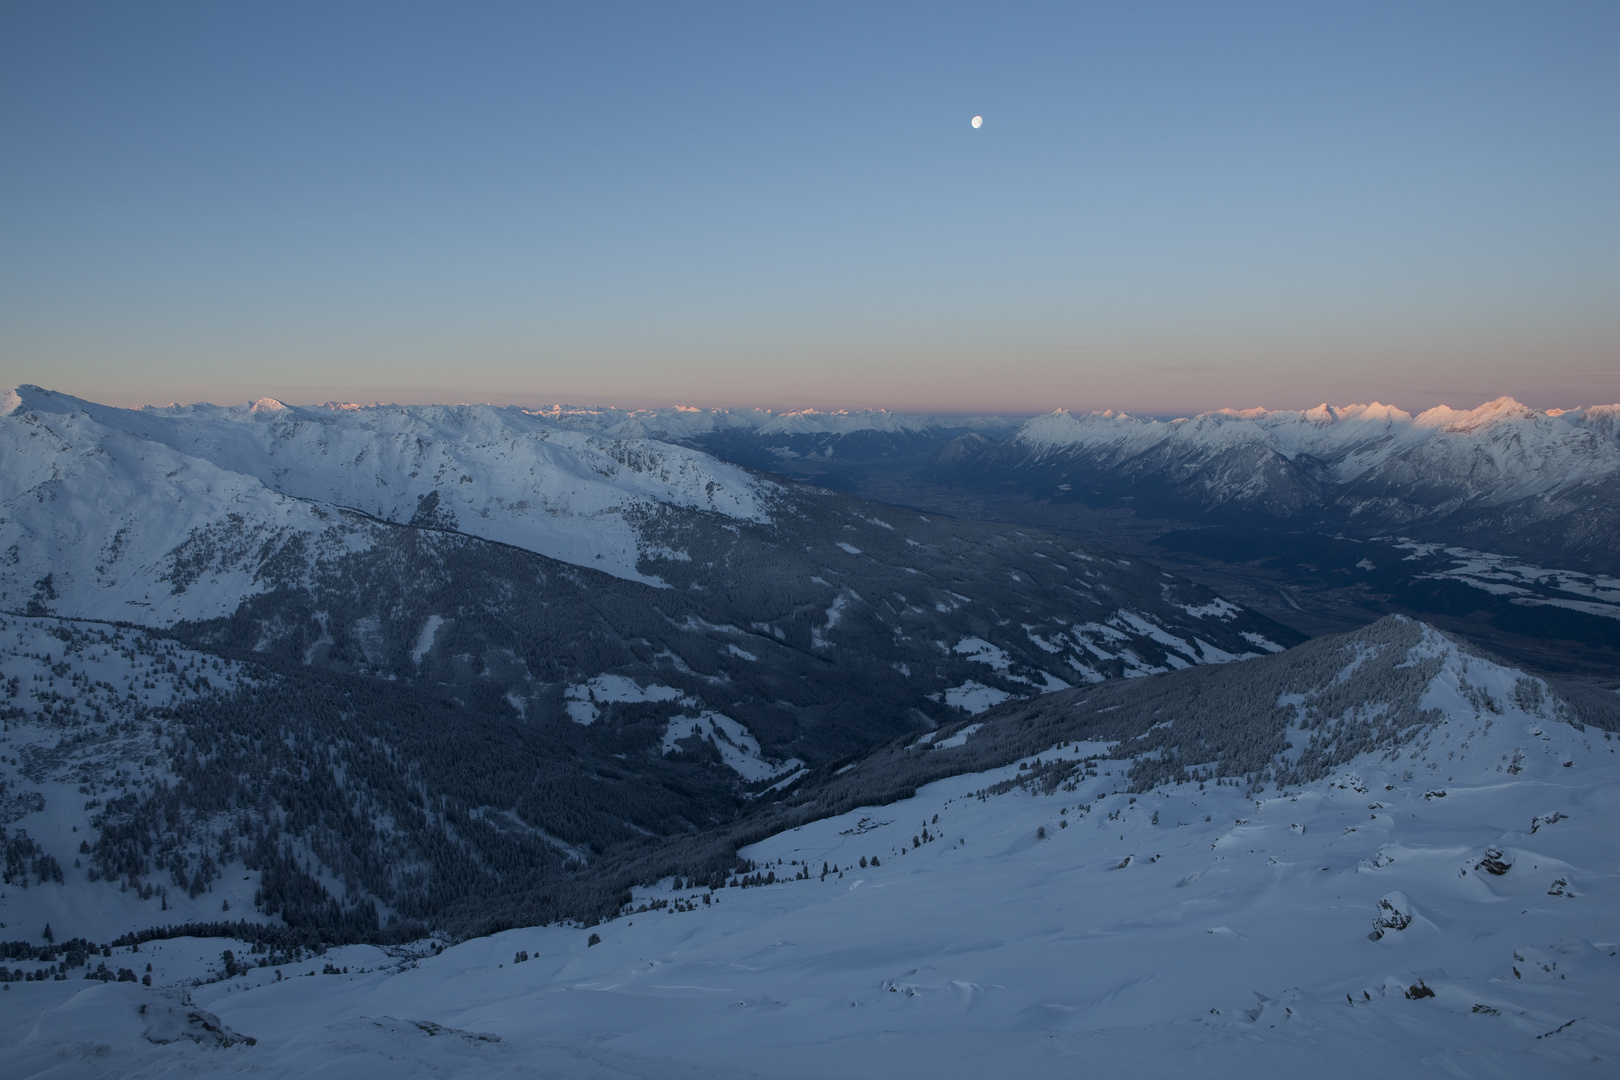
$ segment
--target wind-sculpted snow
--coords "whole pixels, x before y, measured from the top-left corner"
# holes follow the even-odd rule
[[[718,877],[666,872],[635,887],[616,917],[599,924],[517,928],[464,942],[269,954],[248,939],[176,937],[118,946],[84,966],[153,972],[151,988],[71,978],[11,983],[0,1029],[10,1074],[115,1077],[156,1073],[533,1076],[939,1077],[1104,1075],[1493,1077],[1597,1075],[1620,1051],[1612,1004],[1620,988],[1613,921],[1620,885],[1611,850],[1620,761],[1610,732],[1574,725],[1550,686],[1482,659],[1420,624],[1386,621],[1370,632],[1322,641],[1303,659],[1284,654],[1242,665],[1270,688],[1288,686],[1287,713],[1417,709],[1426,716],[1398,738],[1368,744],[1311,779],[1254,785],[1229,773],[1139,787],[1128,774],[1139,756],[1086,707],[1101,695],[1146,693],[1145,681],[1075,691],[1072,710],[1004,706],[943,739],[924,737],[856,765],[820,787],[828,812],[750,838],[734,871]],[[834,784],[857,788],[905,762],[921,783],[892,797],[841,802]],[[1223,672],[1208,668],[1158,677],[1164,684],[1202,685]],[[929,766],[976,758],[981,764],[924,778]]]

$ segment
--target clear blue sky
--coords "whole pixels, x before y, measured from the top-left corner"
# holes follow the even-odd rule
[[[0,375],[117,403],[249,399],[754,404],[1018,411],[1115,407],[1158,412],[1384,399],[1409,408],[1472,404],[1508,392],[1540,406],[1620,400],[1620,4],[1555,2],[898,4],[828,3],[93,4],[0,2]]]

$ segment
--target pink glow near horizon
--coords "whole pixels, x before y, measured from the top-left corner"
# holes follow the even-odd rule
[[[724,401],[700,402],[685,398],[636,398],[621,394],[594,398],[507,394],[460,394],[417,389],[391,394],[373,392],[306,396],[265,392],[230,395],[157,397],[123,394],[114,395],[77,392],[64,385],[45,385],[47,389],[107,405],[130,408],[201,404],[233,406],[269,398],[293,406],[349,405],[353,406],[459,404],[514,406],[535,412],[610,410],[620,412],[691,410],[761,411],[774,414],[886,412],[902,416],[967,417],[1029,417],[1059,411],[1081,414],[1122,413],[1143,418],[1167,419],[1222,412],[1238,414],[1289,411],[1303,412],[1325,406],[1339,412],[1379,405],[1416,417],[1436,407],[1468,412],[1505,397],[1549,414],[1620,403],[1620,387],[1606,398],[1602,394],[1554,399],[1547,394],[1476,391],[1470,394],[1426,395],[1421,400],[1393,401],[1382,395],[1355,400],[1318,397],[1244,403],[1214,400],[1191,407],[1176,408],[1150,405],[1126,407],[1118,403],[1075,403],[1059,401],[1034,407],[1026,405],[967,407],[949,404],[933,407],[885,402],[792,401]]]

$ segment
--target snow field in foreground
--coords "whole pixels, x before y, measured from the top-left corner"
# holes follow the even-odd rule
[[[671,902],[594,928],[521,928],[415,960],[356,946],[297,964],[183,990],[65,982],[13,984],[0,1009],[6,1076],[224,1075],[253,1070],[353,1077],[434,1074],[614,1077],[1162,1074],[1191,1067],[1208,1076],[1252,1076],[1305,1067],[1322,1076],[1510,1076],[1603,1073],[1620,1053],[1614,818],[1620,806],[1620,743],[1508,706],[1502,714],[1475,713],[1442,674],[1428,700],[1451,716],[1389,761],[1367,754],[1327,780],[1249,800],[1236,787],[1180,785],[1133,796],[1100,745],[1073,745],[1041,754],[1095,759],[1097,773],[1072,792],[977,794],[1021,773],[1011,767],[934,783],[906,801],[858,810],[775,836],[742,852],[778,884],[717,890],[638,889],[634,903]],[[258,1044],[180,1041],[159,1046],[118,1016],[189,991],[191,1005]],[[160,983],[203,977],[229,941],[150,942],[141,952],[166,958]],[[1499,876],[1481,868],[1490,849],[1512,866]],[[1393,910],[1410,920],[1369,937]],[[350,974],[304,976],[329,961]]]

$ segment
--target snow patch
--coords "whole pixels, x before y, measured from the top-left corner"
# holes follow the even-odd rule
[[[951,736],[933,743],[934,750],[947,749],[961,746],[984,726],[982,723],[974,723],[966,726]]]
[[[746,781],[753,782],[802,768],[804,763],[793,757],[782,763],[773,763],[764,759],[758,742],[743,724],[719,712],[704,710],[695,716],[681,715],[673,717],[667,722],[662,742],[662,754],[680,753],[679,741],[695,736],[708,742],[718,751],[724,763]]]
[[[1270,653],[1283,652],[1285,647],[1271,641],[1258,633],[1246,631],[1240,635],[1249,643]]]
[[[944,692],[945,701],[948,706],[974,714],[983,712],[1010,699],[1012,695],[1002,690],[988,686],[973,680],[968,680],[958,686],[947,688]]]
[[[654,683],[644,687],[628,677],[605,673],[581,684],[570,685],[565,691],[565,707],[571,719],[582,725],[589,725],[600,717],[599,703],[620,702],[634,703],[679,701],[683,704],[696,704],[695,699],[687,698],[683,691],[676,688]]]
[[[421,660],[432,648],[438,631],[445,624],[442,616],[434,614],[428,617],[410,654],[414,666],[420,667]]]

